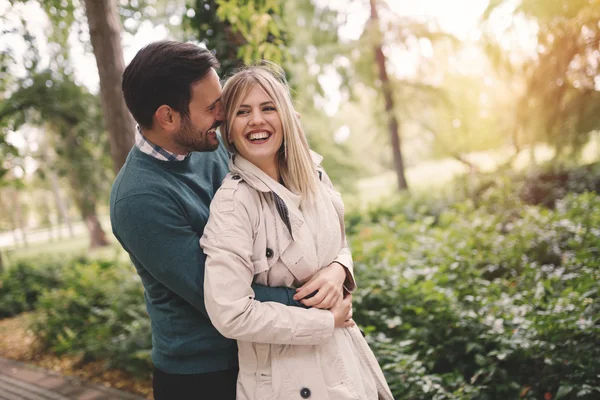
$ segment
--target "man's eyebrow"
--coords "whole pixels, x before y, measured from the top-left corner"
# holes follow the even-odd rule
[[[207,109],[211,109],[212,108],[220,101],[221,101],[221,98],[220,97],[217,99],[207,107]]]

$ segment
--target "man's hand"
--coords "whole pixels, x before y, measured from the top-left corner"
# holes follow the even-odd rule
[[[313,307],[323,309],[330,309],[343,298],[343,287],[346,277],[346,268],[339,263],[335,262],[320,270],[306,283],[302,287],[298,288],[294,300],[299,301],[307,307]]]
[[[349,295],[344,298],[340,299],[330,310],[334,316],[334,324],[335,328],[344,328],[351,327],[355,325],[355,323],[352,319],[352,295]]]

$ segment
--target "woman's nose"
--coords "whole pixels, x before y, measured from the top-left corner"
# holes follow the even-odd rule
[[[259,125],[263,123],[264,121],[264,119],[261,112],[252,112],[251,115],[250,120],[250,124],[253,125]]]

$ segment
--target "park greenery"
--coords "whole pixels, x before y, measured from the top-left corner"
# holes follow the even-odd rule
[[[30,326],[43,352],[81,356],[81,362],[98,361],[141,377],[150,375],[150,322],[145,310],[142,285],[134,269],[110,233],[107,205],[110,185],[133,142],[134,125],[120,97],[119,78],[126,63],[125,53],[138,50],[141,36],[161,31],[160,37],[193,42],[213,50],[221,62],[220,75],[225,78],[242,65],[265,59],[282,64],[293,91],[294,100],[312,148],[324,156],[324,166],[345,198],[347,235],[353,252],[358,289],[354,298],[354,316],[371,343],[397,399],[600,399],[600,247],[600,0],[499,0],[460,2],[479,9],[470,31],[461,30],[434,10],[419,14],[411,1],[379,0],[37,0],[0,0],[0,320],[30,313]],[[355,13],[362,13],[364,23],[351,25]],[[82,70],[92,59],[98,69],[91,72]],[[449,17],[463,21],[462,10]],[[431,0],[440,7],[448,2]]]
[[[422,198],[402,197],[362,212],[351,212],[346,216],[350,243],[355,257],[355,272],[359,286],[354,298],[355,319],[365,332],[381,363],[397,399],[548,399],[596,399],[600,393],[599,315],[600,237],[600,164],[573,171],[539,171],[537,176],[489,174],[471,182],[459,178],[453,197]],[[108,368],[120,368],[145,377],[151,372],[149,319],[146,314],[140,282],[132,266],[121,261],[95,260],[83,257],[67,261],[36,258],[16,264],[0,277],[0,318],[33,310],[35,314],[31,328],[47,352],[76,354],[86,361],[104,360]],[[539,185],[541,175],[547,177],[545,185]],[[587,175],[585,183],[577,178]]]

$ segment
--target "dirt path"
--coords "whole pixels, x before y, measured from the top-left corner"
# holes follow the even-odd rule
[[[0,320],[0,357],[24,362],[68,376],[75,376],[102,385],[138,394],[150,399],[152,394],[151,380],[136,378],[125,372],[116,370],[104,370],[104,362],[94,362],[82,364],[80,357],[48,354],[41,351],[32,332],[27,328],[32,317],[31,313],[25,313],[13,318]]]

